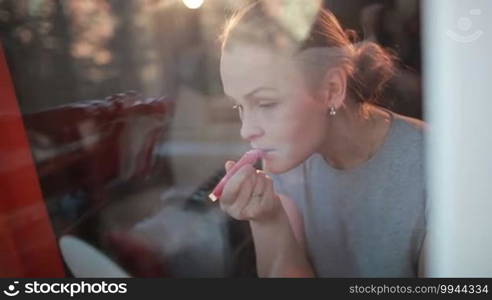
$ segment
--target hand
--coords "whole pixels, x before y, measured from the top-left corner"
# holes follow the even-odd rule
[[[219,201],[222,210],[237,220],[241,220],[260,221],[274,219],[278,214],[282,212],[282,206],[280,202],[280,198],[274,192],[272,179],[262,171],[255,169],[252,165],[248,164],[241,167],[228,181],[225,186],[221,197]],[[225,163],[226,172],[235,164],[232,160]]]

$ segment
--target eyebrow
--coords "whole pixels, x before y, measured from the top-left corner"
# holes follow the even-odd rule
[[[245,98],[248,99],[254,97],[256,93],[258,93],[262,91],[276,91],[276,89],[271,87],[259,87],[245,95]]]
[[[248,93],[243,97],[249,101],[253,100],[252,99],[255,95],[256,94],[262,91],[277,91],[275,88],[271,87],[261,86],[263,87],[259,87]],[[226,95],[228,99],[229,99],[235,103],[237,102],[233,97]]]

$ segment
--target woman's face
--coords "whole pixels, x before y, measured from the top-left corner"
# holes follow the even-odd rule
[[[271,173],[283,173],[295,167],[301,163],[320,147],[324,140],[327,119],[326,108],[321,101],[317,101],[306,87],[300,69],[289,54],[283,54],[257,46],[243,46],[239,45],[223,51],[221,62],[221,75],[225,94],[232,98],[237,105],[242,122],[241,133],[242,138],[249,142],[253,148],[257,148],[268,151],[263,161],[264,170]]]

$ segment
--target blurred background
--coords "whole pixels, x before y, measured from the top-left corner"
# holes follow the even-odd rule
[[[254,255],[248,224],[229,219],[205,198],[223,174],[223,163],[229,159],[236,159],[250,146],[239,137],[240,121],[231,104],[223,95],[219,73],[220,49],[218,39],[223,23],[234,10],[251,2],[245,0],[0,0],[0,35],[30,151],[26,161],[32,160],[41,189],[43,206],[34,202],[28,212],[8,213],[9,221],[15,223],[26,214],[38,219],[44,209],[53,231],[54,240],[69,234],[88,242],[115,261],[134,277],[255,277]],[[322,7],[330,9],[345,27],[356,30],[360,39],[372,40],[392,51],[400,58],[398,75],[392,80],[383,98],[382,105],[404,115],[422,119],[420,0],[330,0],[294,1],[272,0],[263,2],[265,10],[273,15],[286,11],[290,19],[283,21],[293,30],[306,30],[310,25],[305,16]],[[17,252],[35,252],[51,239],[38,238],[37,244],[27,238],[16,242]],[[49,270],[37,274],[19,268],[1,271],[3,276],[52,275]],[[63,271],[55,275],[74,276],[63,262]],[[3,196],[2,203],[12,202],[13,197]],[[5,175],[15,169],[4,167]]]

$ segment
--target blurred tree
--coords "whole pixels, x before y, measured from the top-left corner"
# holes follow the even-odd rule
[[[135,28],[134,19],[137,8],[133,0],[127,0],[123,1],[115,0],[109,0],[108,3],[113,10],[114,16],[116,19],[116,26],[114,35],[109,44],[109,48],[114,55],[114,66],[117,70],[117,76],[111,77],[111,86],[114,86],[118,90],[136,90],[140,91],[142,86],[138,73],[137,52],[142,51],[135,43],[136,40],[134,28]]]
[[[6,51],[11,71],[15,84],[20,106],[23,112],[30,112],[38,110],[54,105],[65,103],[67,98],[71,96],[75,87],[75,76],[69,53],[70,37],[68,30],[68,23],[64,14],[60,0],[38,0],[34,1],[20,0],[5,0],[0,2],[0,35]]]

